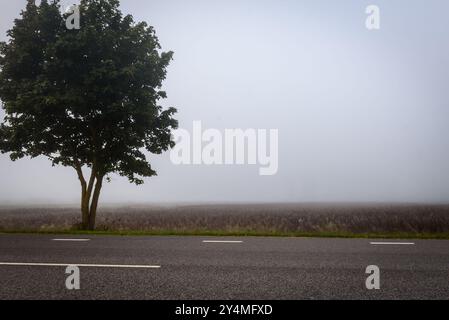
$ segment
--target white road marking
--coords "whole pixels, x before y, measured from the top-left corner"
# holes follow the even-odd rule
[[[243,243],[243,241],[227,241],[211,240],[203,240],[203,243],[234,243],[232,244],[239,243]]]
[[[52,239],[52,241],[60,241],[75,242],[86,242],[91,240],[89,239]]]
[[[106,268],[130,268],[153,269],[158,269],[162,266],[154,265],[125,265],[91,264],[87,264],[65,263],[26,263],[4,262],[0,262],[0,266],[32,266],[55,267],[63,267],[72,266],[83,267]]]
[[[415,245],[415,243],[411,242],[370,242],[371,245]]]

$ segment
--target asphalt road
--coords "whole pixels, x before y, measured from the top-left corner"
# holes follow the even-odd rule
[[[0,235],[0,299],[240,299],[443,299],[449,299],[449,241],[420,240],[414,241],[385,241],[394,243],[372,244],[381,240],[350,239],[262,238],[156,237],[70,236]],[[68,290],[65,284],[67,276],[65,265],[80,265],[80,290]],[[365,272],[368,265],[377,265],[380,269],[380,290],[367,290],[365,284],[368,276]],[[75,241],[55,241],[57,237],[61,240],[70,239]],[[76,241],[78,239],[91,239],[87,241]],[[220,240],[237,242],[214,242]],[[414,242],[401,244],[397,242]]]

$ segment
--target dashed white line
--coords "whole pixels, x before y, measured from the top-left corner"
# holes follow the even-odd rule
[[[415,245],[415,243],[411,242],[370,242],[371,245]]]
[[[52,239],[52,241],[68,242],[86,242],[91,240],[89,239]]]
[[[243,241],[227,241],[211,240],[203,240],[203,243],[228,243],[232,244],[243,243]]]
[[[25,266],[48,267],[63,267],[72,266],[83,267],[106,268],[129,268],[152,269],[158,269],[162,266],[154,265],[129,265],[95,264],[87,264],[65,263],[30,263],[8,262],[0,262],[0,266]]]

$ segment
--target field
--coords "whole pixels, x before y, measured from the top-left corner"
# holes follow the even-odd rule
[[[101,233],[136,234],[158,234],[247,235],[302,236],[331,236],[358,237],[362,236],[445,238],[449,238],[449,205],[383,204],[238,204],[215,205],[202,205],[105,206],[100,208],[97,223],[97,231]],[[78,207],[24,207],[2,206],[0,210],[0,232],[34,232],[77,233],[80,216]]]

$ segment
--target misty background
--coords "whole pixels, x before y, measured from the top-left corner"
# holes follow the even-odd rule
[[[252,0],[211,1],[207,0],[168,0],[162,1],[122,0],[122,12],[133,15],[136,21],[145,21],[155,27],[164,51],[173,50],[175,54],[164,87],[169,96],[162,105],[178,107],[180,127],[191,130],[193,120],[201,120],[204,128],[234,128],[279,129],[279,170],[276,176],[258,176],[259,166],[178,166],[171,164],[168,153],[161,156],[149,156],[159,176],[145,180],[145,185],[137,187],[121,177],[113,176],[112,183],[105,185],[101,201],[109,203],[156,202],[332,202],[340,201],[419,202],[449,202],[449,18],[449,3],[445,0],[416,1]],[[61,167],[52,168],[50,161],[44,158],[11,162],[8,155],[0,155],[0,204],[29,203],[79,203],[80,187],[74,169]],[[6,32],[25,5],[25,0],[0,0],[0,40],[6,41]],[[381,31],[370,31],[365,28],[366,7],[373,3],[381,8]],[[75,3],[63,0],[64,5]]]

